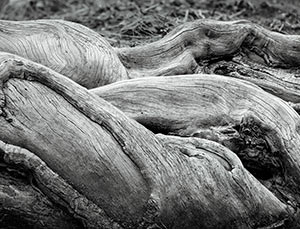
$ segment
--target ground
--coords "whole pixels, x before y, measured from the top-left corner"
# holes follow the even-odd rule
[[[216,0],[212,1],[208,0],[142,0],[67,0],[63,1],[57,0],[2,0],[0,3],[0,19],[13,20],[23,20],[49,18],[59,19],[63,19],[80,23],[87,26],[103,35],[114,46],[120,47],[125,46],[131,46],[159,39],[175,26],[184,22],[204,18],[209,18],[221,20],[229,20],[246,19],[260,24],[272,30],[292,34],[300,34],[300,1],[294,0]]]

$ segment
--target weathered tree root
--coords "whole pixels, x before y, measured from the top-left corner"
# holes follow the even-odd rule
[[[206,141],[202,144],[200,139],[186,140],[163,140],[152,133],[102,99],[61,75],[41,65],[10,54],[0,53],[0,79],[2,87],[1,100],[2,115],[0,119],[1,141],[14,145],[10,151],[4,146],[4,162],[12,164],[20,163],[32,171],[41,190],[53,200],[58,201],[53,196],[59,196],[58,200],[65,199],[66,205],[72,206],[73,197],[78,193],[82,196],[81,200],[94,210],[103,212],[92,206],[99,206],[111,220],[126,228],[136,227],[209,228],[224,227],[229,224],[234,227],[245,227],[250,228],[271,225],[275,223],[282,224],[294,214],[292,209],[280,201],[244,169],[239,159],[226,148]],[[165,143],[176,141],[180,143]],[[65,190],[58,188],[63,186]]]
[[[166,75],[175,75],[191,73],[209,73],[225,75],[232,77],[244,79],[254,83],[271,93],[289,102],[299,103],[300,99],[299,85],[300,81],[298,80],[299,72],[297,68],[300,64],[300,36],[294,35],[284,35],[276,32],[272,32],[248,21],[233,21],[225,22],[210,20],[199,20],[183,24],[183,25],[176,28],[169,34],[159,41],[149,44],[132,48],[126,48],[116,49],[121,61],[127,69],[131,77],[155,76]]]
[[[60,176],[54,172],[37,156],[26,149],[12,145],[6,144],[0,140],[0,148],[3,154],[2,159],[5,164],[15,166],[16,171],[21,168],[25,169],[25,174],[32,174],[33,178],[38,186],[38,188],[50,198],[55,203],[61,205],[69,210],[66,212],[70,213],[83,224],[78,223],[73,225],[69,222],[62,223],[65,220],[64,211],[61,210],[61,222],[57,219],[53,220],[55,218],[50,214],[51,205],[45,205],[43,211],[48,210],[44,217],[47,219],[39,219],[46,225],[47,228],[55,228],[68,227],[72,228],[76,227],[99,228],[121,228],[118,224],[111,221],[101,209],[75,190],[64,180]],[[1,199],[3,198],[2,203],[8,202],[9,198],[13,199],[14,198],[13,194],[19,192],[14,192],[14,188],[7,190],[3,188]],[[23,215],[31,217],[31,220],[37,217],[40,213],[41,208],[36,207],[32,204],[34,207],[31,208]],[[27,206],[25,201],[21,199],[19,203],[24,205],[18,209],[15,205],[13,208],[18,210],[19,215],[23,210],[22,207]],[[37,204],[44,203],[36,197],[40,194],[33,191],[32,199],[36,198]],[[51,225],[48,221],[54,221],[54,223],[59,222],[60,224]],[[35,227],[44,227],[45,225],[35,225]],[[19,197],[23,198],[24,194]],[[27,203],[28,207],[31,203]],[[36,219],[38,223],[40,223],[38,219]]]
[[[139,77],[153,75],[162,75],[161,73],[157,74],[152,74],[157,71],[163,73],[162,66],[167,65],[170,70],[169,74],[182,74],[181,67],[185,63],[185,71],[191,74],[191,67],[192,63],[204,64],[204,63],[231,57],[241,54],[245,54],[249,60],[272,67],[280,67],[285,68],[296,67],[300,64],[299,49],[299,45],[300,37],[296,35],[286,35],[270,31],[262,27],[245,20],[227,22],[211,20],[199,20],[187,23],[176,28],[162,39],[156,42],[149,44],[132,48],[126,48],[116,49],[121,60],[128,69],[134,72],[139,72],[149,71],[145,74],[133,74]],[[189,56],[189,63],[177,61],[178,70],[175,70],[176,66],[175,61],[178,58],[184,60],[183,56]]]
[[[284,101],[264,91],[253,84],[243,81],[222,76],[194,75],[186,75],[184,76],[174,76],[159,78],[145,78],[119,82],[91,90],[123,111],[130,117],[136,120],[151,130],[158,133],[174,134],[182,136],[195,136],[212,140],[221,143],[238,154],[245,164],[245,166],[260,178],[268,179],[280,176],[281,186],[293,185],[294,199],[290,199],[296,207],[300,201],[300,194],[296,187],[300,184],[300,157],[299,144],[300,140],[299,129],[300,120],[298,114]]]
[[[0,50],[16,54],[43,64],[41,65],[7,53],[0,53],[0,74],[1,140],[18,151],[4,150],[4,165],[6,178],[11,181],[15,174],[6,169],[7,163],[14,164],[20,163],[33,173],[38,186],[44,193],[39,196],[47,201],[46,194],[55,202],[62,199],[67,202],[64,207],[72,206],[72,196],[79,195],[92,210],[91,216],[84,207],[87,218],[86,227],[110,226],[133,227],[189,227],[221,227],[229,224],[234,227],[282,226],[289,217],[294,217],[292,208],[298,210],[300,200],[298,187],[300,180],[299,127],[299,117],[287,103],[264,92],[252,84],[214,75],[199,75],[164,78],[151,78],[118,83],[89,92],[62,75],[65,75],[85,87],[90,88],[130,78],[204,72],[222,74],[251,81],[287,101],[295,103],[294,107],[297,111],[299,101],[298,70],[291,67],[299,67],[299,36],[290,36],[272,32],[245,21],[223,22],[204,20],[189,23],[177,28],[163,39],[154,43],[133,48],[112,49],[101,36],[78,24],[60,21],[43,20],[32,22],[0,22]],[[266,171],[267,177],[258,177],[278,198],[273,195],[245,170],[238,159],[228,160],[234,158],[229,150],[225,156],[218,150],[221,146],[201,140],[156,136],[92,93],[93,92],[110,101],[128,115],[155,132],[173,133],[183,136],[198,136],[219,142],[236,152],[250,171],[257,176]],[[80,222],[69,218],[63,222],[59,213],[54,221],[74,225]],[[65,190],[56,190],[59,195],[58,199],[51,193],[55,187],[70,187]],[[33,199],[39,195],[30,188],[26,188]],[[40,165],[50,173],[41,173],[35,166]],[[33,154],[35,159],[28,164],[27,154]],[[48,179],[57,182],[56,186],[47,186]],[[57,179],[44,177],[48,174],[58,174]],[[51,207],[50,211],[57,212],[62,208]],[[71,207],[71,215],[79,212]],[[24,194],[24,202],[30,199]],[[28,201],[28,210],[32,202]],[[74,194],[67,195],[67,190]]]
[[[216,74],[223,75],[235,78],[246,80],[255,84],[259,86],[268,92],[272,94],[289,102],[292,107],[299,113],[300,92],[299,77],[299,70],[295,67],[290,69],[274,68],[269,67],[265,65],[253,62],[242,56],[237,56],[230,60],[226,61],[222,60],[204,64],[200,72],[208,74]]]
[[[145,45],[132,48],[117,48],[113,49],[103,37],[89,29],[79,24],[64,21],[52,20],[36,20],[38,21],[16,22],[0,21],[0,51],[13,53],[42,64],[70,78],[76,82],[88,88],[93,88],[121,80],[149,76],[159,76],[198,73],[218,73],[248,80],[260,86],[270,92],[290,102],[299,103],[300,99],[299,94],[298,70],[291,67],[298,67],[300,63],[299,46],[300,38],[296,35],[284,35],[276,32],[272,32],[248,21],[233,21],[225,22],[210,20],[199,20],[183,24],[175,29],[161,40]]]
[[[46,66],[70,78],[76,82],[88,88],[96,87],[124,79],[128,79],[127,73],[110,44],[101,36],[92,30],[79,24],[60,20],[13,21],[6,21],[0,20],[0,51],[16,54]]]

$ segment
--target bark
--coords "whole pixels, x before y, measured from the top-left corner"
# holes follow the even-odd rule
[[[64,206],[73,217],[89,228],[132,227],[216,228],[230,225],[234,227],[256,227],[285,224],[295,213],[293,209],[282,202],[245,170],[238,157],[228,149],[216,143],[201,139],[157,136],[102,99],[72,81],[48,68],[17,56],[2,53],[0,56],[1,102],[2,113],[0,118],[2,159],[4,167],[24,168],[32,174],[37,187],[60,208]],[[4,202],[3,208],[14,209],[14,205],[9,202]],[[8,168],[8,175],[13,179],[14,175]],[[15,191],[5,190],[2,196]],[[36,192],[30,193],[34,198],[38,199]],[[29,202],[28,209],[32,206]]]

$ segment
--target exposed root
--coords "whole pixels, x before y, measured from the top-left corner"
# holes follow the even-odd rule
[[[31,173],[36,184],[45,194],[57,204],[61,205],[65,208],[76,218],[82,221],[86,228],[105,228],[109,229],[114,228],[122,228],[117,223],[112,221],[105,213],[104,211],[77,191],[56,173],[47,166],[39,157],[27,150],[13,145],[7,144],[1,141],[0,142],[0,149],[3,155],[1,155],[4,162],[17,168],[22,168]]]

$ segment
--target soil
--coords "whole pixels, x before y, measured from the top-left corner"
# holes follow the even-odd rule
[[[48,18],[55,19],[63,19],[83,24],[103,35],[114,46],[120,47],[125,46],[131,46],[156,40],[162,37],[175,26],[182,23],[199,19],[233,20],[244,19],[260,24],[274,31],[291,34],[300,34],[300,1],[296,0],[187,0],[87,0],[2,0],[0,3],[0,19],[13,20],[27,20]]]

